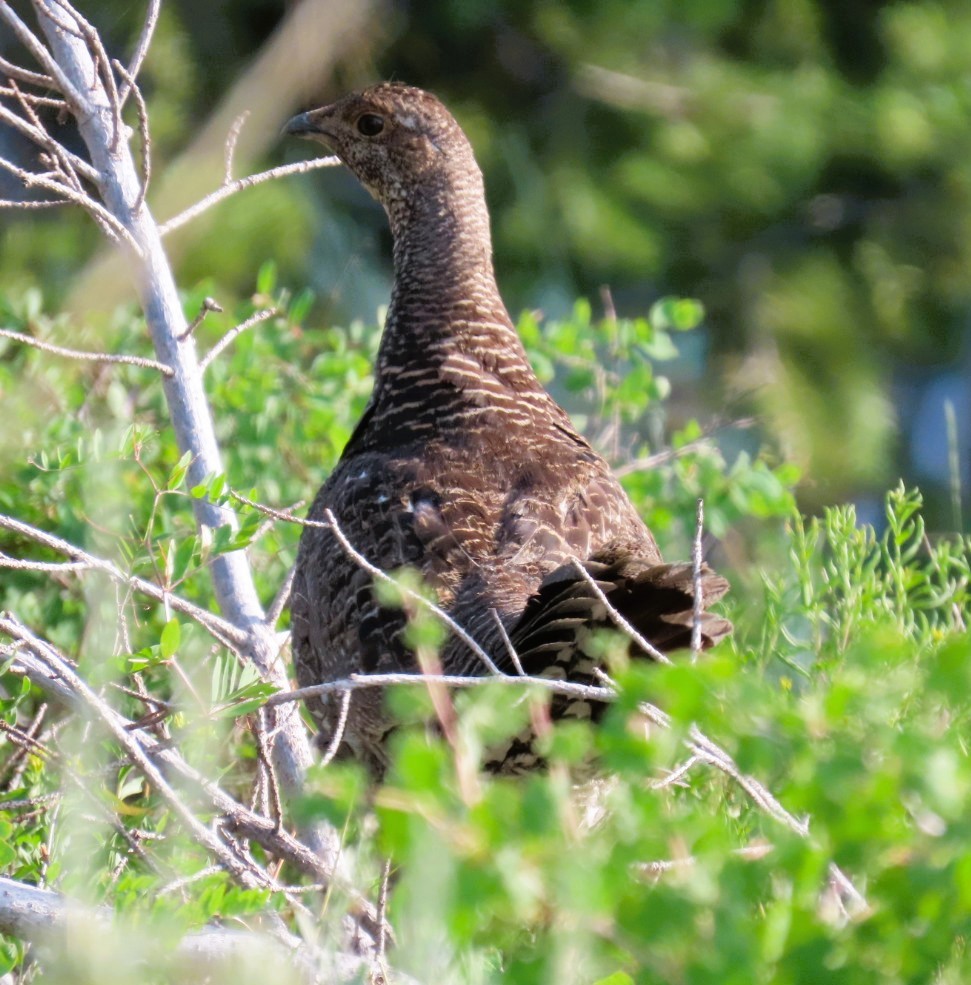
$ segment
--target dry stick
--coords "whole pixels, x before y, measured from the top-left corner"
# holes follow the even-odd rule
[[[0,208],[19,209],[40,209],[71,204],[66,200],[21,200],[0,199]]]
[[[130,63],[127,70],[122,74],[124,81],[119,93],[119,98],[122,109],[129,95],[130,89],[138,75],[147,52],[158,20],[161,7],[161,0],[150,0],[143,27]]]
[[[91,569],[91,565],[86,562],[79,561],[75,562],[52,562],[30,561],[22,559],[13,558],[0,551],[0,568],[49,573],[72,573]]]
[[[67,109],[67,105],[63,99],[38,95],[15,87],[14,79],[10,78],[10,87],[0,86],[0,95],[16,98],[20,101],[25,101],[32,106],[44,106],[56,109],[60,111]]]
[[[180,336],[180,341],[183,341],[191,336],[202,323],[210,312],[222,313],[224,309],[215,299],[207,296],[203,300],[202,304],[198,313],[192,321],[187,326]]]
[[[90,569],[104,572],[115,581],[129,586],[140,593],[160,602],[167,603],[172,609],[190,617],[201,625],[221,643],[237,651],[246,644],[246,633],[224,619],[156,585],[137,576],[125,574],[111,562],[95,556],[62,539],[14,518],[0,514],[0,527],[22,535],[46,547],[75,559],[75,563]],[[32,565],[40,565],[44,562],[28,562]]]
[[[178,815],[197,841],[209,851],[244,886],[272,888],[273,881],[257,867],[245,865],[229,851],[186,805],[131,733],[119,723],[117,715],[53,649],[31,633],[28,628],[9,616],[0,616],[0,630],[11,637],[23,640],[32,654],[43,663],[97,716],[130,758],[148,779],[173,811]]]
[[[54,88],[55,84],[51,76],[31,71],[15,64],[0,56],[0,72],[11,78],[15,78],[21,81],[47,89]]]
[[[329,876],[321,860],[304,845],[285,832],[276,830],[271,820],[246,809],[219,787],[188,764],[180,754],[143,730],[133,727],[133,723],[105,704],[102,709],[111,719],[113,732],[124,734],[153,760],[157,760],[167,771],[177,773],[191,782],[192,786],[201,792],[212,807],[221,813],[234,829],[244,833],[272,853],[291,862],[299,869],[318,879],[325,879]],[[37,657],[16,621],[0,615],[0,631],[8,634],[12,631],[27,645],[17,654],[27,677],[69,708],[84,710],[87,704],[70,679],[51,670],[47,662]],[[38,645],[56,653],[51,644],[34,637]]]
[[[224,178],[224,184],[230,184],[233,180],[232,172],[233,160],[237,143],[243,126],[251,113],[247,110],[242,113],[234,120],[227,136],[224,161],[225,165]]]
[[[138,117],[140,138],[142,151],[142,169],[140,190],[133,209],[139,210],[145,200],[151,176],[151,145],[147,107],[140,89],[123,65],[118,60],[114,60],[113,64],[128,86],[135,99]]]
[[[92,215],[114,240],[124,242],[137,256],[141,256],[141,248],[126,227],[119,222],[111,212],[88,195],[46,175],[30,172],[1,157],[0,166],[20,179],[26,187],[30,188],[36,185],[46,190],[55,192],[64,198],[79,205]]]
[[[96,69],[97,56],[85,40],[59,29],[51,15],[55,0],[34,0],[38,19],[54,55],[42,63],[52,62],[75,90],[84,90],[84,99],[75,106],[78,128],[95,168],[103,175],[101,188],[106,208],[126,230],[137,248],[127,254],[158,360],[174,369],[174,376],[163,381],[173,428],[181,453],[191,453],[187,482],[197,486],[209,476],[225,471],[193,344],[181,338],[185,328],[185,319],[172,271],[162,245],[158,226],[144,204],[137,208],[139,179],[127,141],[112,142],[113,102]],[[225,620],[244,638],[240,649],[266,679],[287,687],[285,668],[274,665],[279,649],[274,633],[264,625],[264,614],[245,551],[233,551],[213,557],[210,567],[215,594]],[[313,760],[308,734],[296,710],[287,709],[271,750],[287,798],[300,792],[305,771]],[[192,501],[198,527],[236,526],[233,512],[203,498]],[[316,851],[333,858],[336,834],[315,823],[306,832]]]
[[[86,161],[62,146],[41,126],[37,126],[8,109],[0,104],[0,121],[19,131],[36,145],[52,152],[63,153],[69,159],[74,170],[93,183],[97,183],[100,179],[99,173]]]
[[[47,138],[46,146],[53,153],[52,164],[77,191],[83,191],[83,187],[73,165],[72,156],[63,146],[51,137],[32,103],[19,88],[15,81],[11,79],[10,84],[13,94],[30,124],[40,133]]]
[[[615,689],[560,680],[528,676],[524,677],[500,674],[494,675],[471,676],[423,673],[417,671],[413,673],[357,674],[343,679],[277,693],[267,698],[266,705],[270,707],[325,695],[393,685],[414,685],[425,686],[429,683],[459,688],[472,688],[497,684],[519,686],[530,685],[560,694],[602,702],[615,701],[617,693]]]
[[[223,200],[240,191],[271,180],[293,174],[301,174],[324,167],[336,166],[340,164],[339,157],[329,156],[294,163],[273,168],[266,171],[231,181],[177,215],[158,226],[159,233],[163,236],[185,224]]]
[[[204,372],[213,361],[241,334],[251,328],[279,314],[279,310],[275,307],[268,307],[253,314],[250,318],[239,324],[222,336],[216,344],[200,359],[199,364],[200,371]]]
[[[296,571],[296,566],[292,565],[287,573],[275,597],[267,610],[265,622],[268,627],[274,630],[280,618],[290,599]]]
[[[351,698],[351,691],[343,691],[341,707],[336,727],[321,760],[321,766],[328,766],[338,751],[343,738],[347,722]]]
[[[323,525],[332,531],[343,549],[354,562],[373,577],[395,586],[403,596],[434,613],[467,645],[493,675],[504,676],[480,644],[444,610],[417,592],[400,584],[390,575],[369,561],[353,547],[339,526],[333,512],[328,508],[324,513],[327,522]]]
[[[0,336],[8,338],[52,354],[83,361],[132,365],[155,370],[167,376],[173,376],[173,369],[155,360],[129,355],[92,352],[71,349],[41,340],[29,335],[0,327]]]
[[[17,15],[5,0],[0,0],[0,18],[6,20],[20,40],[44,69],[49,78],[48,83],[51,87],[59,89],[73,107],[79,109],[85,105],[85,101],[76,87],[55,59],[30,29]]]
[[[10,789],[16,788],[27,765],[28,759],[26,754],[28,747],[25,742],[9,757],[0,772],[0,786]],[[36,737],[46,715],[48,707],[47,702],[40,704],[31,721],[22,733],[28,742],[40,745]]]
[[[517,673],[521,677],[525,677],[526,675],[519,656],[506,630],[498,611],[494,607],[490,610],[507,653]]]
[[[692,548],[693,596],[693,607],[691,644],[692,662],[697,661],[702,649],[702,614],[703,610],[702,587],[702,544],[704,517],[704,498],[698,498],[696,508],[696,525]]]
[[[594,592],[599,601],[603,604],[610,619],[634,642],[649,656],[656,661],[663,664],[671,665],[670,659],[655,647],[632,626],[616,609],[610,602],[600,586],[577,558],[573,558],[572,563],[575,569]]]

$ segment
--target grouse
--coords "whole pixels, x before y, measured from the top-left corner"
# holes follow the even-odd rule
[[[483,648],[500,671],[595,683],[597,666],[582,647],[591,629],[612,624],[604,599],[662,652],[688,645],[691,639],[694,589],[692,565],[664,563],[654,539],[604,460],[581,435],[537,379],[496,287],[483,179],[467,137],[442,102],[424,90],[385,82],[289,120],[285,131],[329,146],[386,210],[393,236],[394,284],[376,364],[373,394],[335,469],[316,496],[300,541],[291,601],[293,651],[299,685],[307,686],[367,673],[419,672],[418,660],[405,642],[406,614],[381,603],[370,573],[349,554],[325,521],[332,515],[348,543],[371,564],[389,573],[405,566],[416,568],[450,617]],[[386,738],[394,726],[379,689],[359,689],[344,708],[340,696],[326,695],[309,701],[323,741],[334,740],[381,777],[387,764]],[[490,671],[467,643],[454,634],[441,647],[441,670],[452,675],[482,675]],[[496,754],[485,766],[499,772],[517,772],[536,763],[528,743],[518,742]],[[728,583],[704,565],[701,575],[702,609],[725,594]],[[702,645],[708,647],[732,629],[724,618],[702,612]],[[597,715],[599,709],[577,699],[555,698],[552,716]]]

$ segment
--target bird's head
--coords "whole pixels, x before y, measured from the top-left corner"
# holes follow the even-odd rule
[[[390,213],[404,200],[481,178],[469,142],[453,117],[436,97],[422,90],[397,83],[383,83],[348,95],[335,103],[294,116],[285,127],[286,133],[318,141],[331,149]]]

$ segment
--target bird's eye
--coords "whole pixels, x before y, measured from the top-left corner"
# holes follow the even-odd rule
[[[369,137],[377,136],[384,128],[384,119],[379,115],[368,113],[364,113],[357,121],[357,128],[362,135]]]

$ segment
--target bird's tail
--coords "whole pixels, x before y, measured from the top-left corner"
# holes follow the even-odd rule
[[[568,679],[576,679],[583,645],[591,632],[601,628],[618,628],[617,615],[661,653],[690,646],[695,618],[695,573],[691,563],[662,564],[651,563],[629,556],[622,559],[594,557],[584,563],[570,562],[548,574],[509,634],[526,674],[545,675],[559,665]],[[701,600],[699,618],[702,649],[713,645],[733,630],[730,621],[706,610],[728,591],[728,582],[703,563],[699,573]],[[632,642],[631,655],[644,655],[644,651]]]

